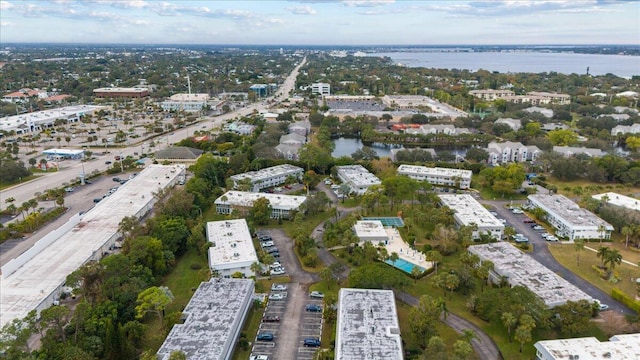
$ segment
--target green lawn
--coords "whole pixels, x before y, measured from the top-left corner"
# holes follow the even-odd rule
[[[191,298],[195,290],[203,281],[207,281],[209,277],[208,265],[206,256],[198,254],[195,250],[191,249],[176,261],[176,265],[170,274],[162,279],[160,286],[167,286],[171,291],[175,297],[173,302],[167,307],[166,312],[167,316],[174,312],[179,312],[183,310]],[[147,330],[143,344],[143,348],[156,353],[170,330],[168,325],[163,329],[158,318],[149,315],[145,319]],[[196,270],[192,269],[192,265],[200,268]]]
[[[615,267],[614,272],[619,274],[621,280],[615,283],[602,279],[599,275],[593,268],[593,266],[600,265],[601,261],[597,257],[595,252],[584,249],[580,253],[580,262],[578,267],[577,258],[577,253],[573,245],[567,244],[550,244],[549,249],[555,259],[565,267],[608,294],[610,294],[614,287],[618,288],[627,294],[632,297],[636,295],[636,286],[631,280],[640,277],[640,268],[623,263]],[[585,245],[597,250],[601,246],[597,243],[590,243]],[[604,246],[610,246],[605,243]]]

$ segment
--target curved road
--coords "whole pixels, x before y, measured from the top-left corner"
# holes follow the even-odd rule
[[[533,250],[529,255],[534,259],[577,287],[593,298],[599,300],[601,303],[609,305],[609,309],[625,315],[632,315],[636,314],[632,310],[615,300],[609,295],[574,273],[569,270],[556,261],[548,249],[548,245],[538,232],[534,231],[528,224],[523,223],[524,215],[515,215],[505,207],[508,201],[497,201],[481,200],[480,203],[491,205],[497,213],[519,232],[525,235],[533,246]],[[575,249],[567,247],[568,251],[573,252]]]
[[[475,334],[475,338],[471,340],[471,345],[478,356],[483,360],[502,360],[503,358],[495,342],[476,325],[457,315],[449,313],[446,318],[441,318],[442,321],[459,333],[462,334],[464,330],[469,329],[473,330]],[[325,222],[323,222],[313,230],[312,235],[318,247],[317,254],[326,267],[338,261],[323,245],[322,239]],[[394,291],[398,299],[412,306],[418,306],[418,299],[404,292]],[[332,203],[337,204],[339,200],[335,193],[328,188],[323,182],[320,182],[316,188],[326,193]],[[339,218],[342,218],[354,211],[359,210],[359,207],[355,208],[343,208],[338,205]],[[344,270],[340,275],[339,280],[346,279],[350,269],[346,266]],[[335,217],[327,221],[335,222]]]

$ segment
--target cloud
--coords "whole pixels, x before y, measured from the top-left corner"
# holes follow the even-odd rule
[[[0,1],[0,10],[8,10],[14,7],[14,5],[7,1]]]
[[[290,7],[286,9],[288,10],[294,14],[299,15],[315,15],[317,12],[312,7],[308,6],[297,6],[293,7]]]
[[[5,21],[0,21],[0,27],[10,27],[14,25],[14,23]]]
[[[147,8],[151,5],[147,1],[141,0],[83,0],[82,3],[87,4],[93,4],[112,7],[116,8],[127,9],[138,9]]]
[[[342,3],[347,6],[352,7],[372,7],[389,5],[395,3],[395,0],[343,0]]]
[[[528,15],[534,13],[557,12],[575,13],[584,12],[610,12],[602,6],[619,4],[619,2],[596,0],[506,0],[484,1],[459,2],[452,2],[437,4],[426,4],[422,7],[426,10],[433,11],[446,12],[453,16],[465,15],[474,16],[501,16]]]

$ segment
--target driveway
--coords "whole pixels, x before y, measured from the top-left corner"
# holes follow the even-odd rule
[[[533,250],[530,254],[533,258],[546,267],[580,289],[588,295],[604,304],[608,304],[610,311],[615,311],[621,314],[634,316],[635,312],[615,300],[609,295],[569,270],[556,261],[548,249],[548,244],[540,235],[540,233],[534,230],[527,224],[522,221],[527,218],[526,215],[518,215],[514,214],[505,207],[510,202],[504,201],[480,201],[481,203],[491,205],[501,218],[507,220],[508,224],[514,227],[518,233],[521,233],[529,238],[529,242],[533,245]],[[568,250],[574,252],[573,248],[566,247]]]

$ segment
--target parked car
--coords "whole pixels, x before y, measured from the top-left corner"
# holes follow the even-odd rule
[[[551,235],[550,235],[546,237],[546,240],[552,242],[556,242],[560,240],[555,236]]]
[[[271,247],[266,247],[264,250],[268,253],[274,255],[272,254],[277,253],[279,252],[278,248],[274,246],[269,246]]]
[[[269,295],[269,300],[284,300],[284,294],[280,293],[273,293]]]
[[[288,287],[284,284],[280,284],[274,283],[271,287],[271,291],[286,291]]]
[[[101,201],[103,199],[101,198],[94,198],[93,201],[95,203],[97,203]]]
[[[273,341],[274,339],[273,333],[269,332],[263,332],[258,334],[256,340],[259,341]]]
[[[275,258],[279,258],[280,256],[279,252],[277,251],[269,254],[271,255],[271,256]]]
[[[606,304],[601,303],[597,302],[597,303],[599,310],[600,311],[604,311],[609,309],[609,306]]]
[[[259,236],[258,238],[260,242],[273,241],[273,238],[269,235],[261,235],[263,236]]]
[[[308,312],[322,312],[322,308],[320,305],[314,304],[307,304],[305,310]]]
[[[110,161],[105,161],[105,164],[108,165],[112,164],[112,162]]]
[[[112,181],[116,182],[120,182],[122,180],[118,177],[114,177],[113,179],[112,177]]]
[[[319,347],[321,346],[321,342],[319,338],[305,338],[304,341],[304,346],[307,347]]]
[[[266,242],[262,242],[261,245],[264,248],[268,247],[272,247],[274,246],[274,242],[272,241],[264,241]]]
[[[273,275],[284,275],[286,273],[284,269],[282,268],[278,268],[271,271],[272,276]]]
[[[309,296],[313,298],[324,298],[324,294],[321,292],[317,291],[314,291],[310,292]]]
[[[277,268],[282,267],[282,265],[279,261],[275,261],[274,263],[270,265],[270,268],[274,269]]]
[[[69,193],[74,191],[76,189],[73,187],[66,187],[64,190]]]
[[[528,219],[524,219],[523,222],[524,223],[534,224],[535,222],[535,220],[527,218]]]
[[[251,355],[249,359],[250,360],[269,360],[269,357],[266,355]]]
[[[532,229],[535,230],[542,230],[546,229],[542,226],[538,225],[536,225],[532,226]]]
[[[280,322],[280,318],[277,316],[270,316],[264,315],[262,321],[265,322]]]

